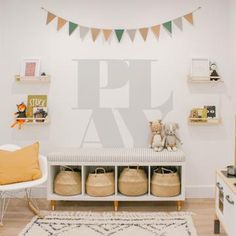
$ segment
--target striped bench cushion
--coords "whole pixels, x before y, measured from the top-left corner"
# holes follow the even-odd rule
[[[179,150],[175,152],[171,152],[164,150],[161,152],[156,152],[152,149],[144,148],[81,148],[75,149],[67,148],[69,149],[64,149],[57,151],[48,154],[48,161],[51,162],[94,162],[92,163],[99,162],[97,163],[106,162],[110,163],[113,162],[170,162],[185,162],[185,155],[183,151]]]

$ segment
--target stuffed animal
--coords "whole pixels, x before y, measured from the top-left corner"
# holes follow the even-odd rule
[[[176,151],[178,150],[177,145],[178,141],[181,145],[182,144],[181,140],[177,137],[176,132],[178,128],[179,130],[179,127],[177,123],[167,123],[164,128],[165,130],[166,139],[165,146],[166,147],[168,151]]]
[[[17,125],[18,125],[18,128],[21,129],[22,124],[26,123],[25,122],[25,119],[23,118],[26,118],[26,108],[27,108],[25,104],[22,101],[22,103],[17,105],[17,110],[19,110],[15,113],[13,114],[16,115],[16,120],[12,126],[10,127],[13,128]],[[18,119],[19,118],[21,119]]]
[[[162,151],[164,148],[165,142],[164,127],[164,126],[160,120],[158,121],[149,122],[150,127],[151,131],[151,138],[149,147],[155,149],[153,150],[159,152]]]

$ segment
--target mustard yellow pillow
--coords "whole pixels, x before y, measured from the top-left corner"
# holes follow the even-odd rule
[[[38,158],[39,154],[39,143],[38,143],[33,144],[33,145],[25,147],[19,150],[14,151],[10,151],[0,150],[0,185],[2,185],[22,182],[36,180],[34,179],[39,179],[41,176],[41,172],[40,170]]]

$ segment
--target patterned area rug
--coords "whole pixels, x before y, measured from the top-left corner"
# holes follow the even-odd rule
[[[197,234],[192,220],[191,213],[174,213],[130,212],[120,212],[116,213],[112,212],[101,213],[97,212],[51,212],[43,220],[35,216],[32,220],[18,236],[50,236],[48,235],[65,236],[125,236],[131,235],[140,236],[197,236]]]

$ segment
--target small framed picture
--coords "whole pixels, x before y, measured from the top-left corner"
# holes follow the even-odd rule
[[[21,69],[21,76],[28,77],[33,77],[40,76],[40,59],[36,59],[36,58],[34,59],[23,59]]]
[[[208,105],[203,107],[206,109],[207,109],[207,118],[213,119],[216,118],[216,106],[210,105],[209,107]]]
[[[192,59],[191,70],[191,76],[195,78],[204,79],[204,78],[209,80],[210,72],[210,64],[209,59],[205,58],[194,58]]]

